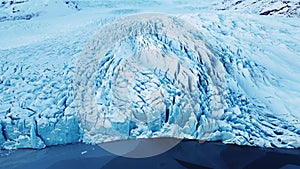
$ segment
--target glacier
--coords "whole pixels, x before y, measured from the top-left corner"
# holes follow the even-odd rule
[[[210,2],[182,4],[177,1],[158,2],[150,4],[145,1],[127,4],[121,2],[97,3],[90,1],[79,1],[72,5],[57,1],[45,5],[37,1],[25,1],[26,6],[16,2],[16,10],[20,5],[20,11],[12,13],[8,3],[1,7],[1,16],[10,16],[1,20],[0,29],[0,146],[5,149],[24,148],[43,148],[47,146],[79,142],[96,143],[130,138],[169,137],[195,139],[207,141],[219,141],[232,144],[271,147],[300,148],[300,114],[298,106],[300,99],[299,83],[300,47],[300,38],[296,35],[300,33],[299,19],[274,16],[259,16],[255,10],[251,13],[245,13],[237,9],[230,13],[226,10],[216,10],[219,6]],[[28,20],[16,17],[35,12],[40,12]],[[146,12],[158,12],[155,14],[142,14]],[[168,11],[163,7],[169,5]]]

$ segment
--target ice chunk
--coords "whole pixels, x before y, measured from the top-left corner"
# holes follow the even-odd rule
[[[80,137],[77,117],[73,115],[74,116],[63,116],[65,117],[59,119],[51,118],[49,119],[44,117],[39,119],[36,119],[37,123],[37,131],[40,136],[43,140],[46,146],[47,145],[48,146],[62,144],[70,143],[78,141]]]

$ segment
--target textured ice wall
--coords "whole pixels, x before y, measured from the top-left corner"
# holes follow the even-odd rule
[[[43,148],[48,146],[78,142],[80,137],[78,119],[72,106],[73,100],[72,84],[74,75],[74,64],[70,59],[75,57],[75,54],[79,52],[80,46],[77,41],[70,41],[69,38],[60,38],[58,42],[57,39],[45,40],[36,44],[0,51],[0,125],[0,148],[10,149],[17,148]]]
[[[156,14],[148,14],[144,15],[132,16],[109,25],[96,34],[83,52],[77,65],[75,81],[75,99],[80,121],[85,133],[84,141],[96,143],[130,138],[163,137],[192,138],[202,140],[220,140],[225,142],[246,145],[256,145],[268,147],[276,146],[283,147],[297,147],[300,143],[291,138],[297,138],[298,134],[292,129],[281,128],[272,122],[277,118],[272,116],[267,108],[252,101],[238,87],[237,78],[225,71],[225,64],[229,68],[226,62],[229,58],[218,57],[200,32],[182,20],[167,16]],[[290,136],[284,143],[275,136],[284,133]]]

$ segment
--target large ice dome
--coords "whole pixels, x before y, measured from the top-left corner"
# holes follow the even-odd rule
[[[204,134],[210,133],[217,128],[215,122],[223,113],[226,106],[225,97],[225,85],[224,68],[200,32],[182,20],[169,16],[157,14],[144,14],[142,15],[131,16],[106,26],[97,34],[93,38],[80,56],[76,71],[75,90],[79,116],[83,127],[87,136],[96,142],[110,141],[121,139],[145,137],[163,137],[194,138],[201,139]]]

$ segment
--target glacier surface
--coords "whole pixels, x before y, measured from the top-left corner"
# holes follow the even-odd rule
[[[117,0],[109,2],[79,1],[70,4],[60,1],[30,1],[7,3],[1,6],[0,38],[0,145],[4,148],[41,148],[52,145],[72,143],[80,141],[96,143],[129,138],[162,137],[193,138],[210,141],[267,147],[300,148],[300,112],[298,106],[300,99],[299,80],[300,68],[300,38],[296,35],[300,34],[299,19],[273,16],[258,16],[256,6],[250,14],[236,8],[234,13],[226,10],[216,10],[221,4],[210,2],[197,3],[193,1],[184,4],[177,1],[167,1],[150,4],[145,1],[133,1],[128,4]],[[20,16],[35,12],[39,14],[27,20]],[[145,12],[154,12],[171,14],[143,14]],[[12,12],[13,7],[20,11]],[[124,17],[132,14],[139,14],[134,16]]]

